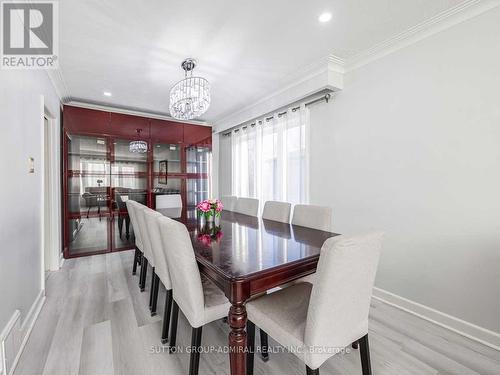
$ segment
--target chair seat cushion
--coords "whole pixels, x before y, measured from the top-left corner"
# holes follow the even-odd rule
[[[204,296],[204,305],[205,311],[203,325],[222,318],[228,316],[229,309],[231,305],[228,300],[223,291],[207,278],[203,275],[201,276]]]
[[[312,288],[312,284],[308,283],[300,283],[250,301],[246,304],[248,319],[252,321],[255,325],[267,332],[272,338],[285,347],[304,347],[304,342],[305,328],[310,296]]]

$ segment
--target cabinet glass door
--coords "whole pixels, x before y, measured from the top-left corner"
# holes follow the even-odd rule
[[[127,200],[133,200],[147,206],[148,177],[148,153],[134,153],[129,151],[129,140],[123,140],[117,139],[113,141],[111,164],[111,175],[110,179],[112,199],[112,226],[111,230],[112,236],[112,250],[119,250],[133,247],[135,242],[134,229],[131,224],[126,205]]]
[[[166,195],[171,195],[175,194],[182,195],[183,189],[183,180],[181,176],[182,170],[181,145],[173,143],[156,143],[153,148],[153,164],[152,168],[153,174],[152,197],[153,201],[152,203],[153,207],[157,207],[156,203],[159,196]],[[162,200],[160,197],[159,203],[162,208],[165,205],[168,200]]]
[[[192,174],[209,174],[211,167],[211,148],[206,146],[191,146],[186,149],[186,172]]]
[[[187,206],[190,207],[194,206],[204,199],[211,198],[211,189],[209,176],[211,172],[211,161],[212,159],[211,148],[206,146],[191,146],[186,149],[186,170],[187,174],[186,193],[186,198]]]
[[[196,205],[203,200],[211,198],[210,194],[209,185],[209,178],[200,178],[196,179],[192,178],[187,178],[187,194],[186,199],[187,203],[187,207],[192,207]]]
[[[176,173],[181,173],[181,146],[177,144],[170,144],[155,144],[153,150],[153,171],[155,174]]]
[[[108,147],[108,142],[106,138],[85,136],[67,135],[68,160],[67,171],[67,233],[69,253],[73,255],[82,253],[108,251],[109,235],[108,231],[110,214],[110,169]]]

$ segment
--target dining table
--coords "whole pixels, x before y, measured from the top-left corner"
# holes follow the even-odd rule
[[[165,208],[156,210],[163,215],[182,222],[188,229],[200,272],[222,290],[231,304],[228,314],[228,323],[230,327],[228,342],[231,375],[246,375],[246,362],[247,342],[246,329],[247,317],[245,304],[251,298],[315,272],[323,243],[329,238],[339,234],[260,218],[224,210],[213,222],[197,216],[196,208]]]

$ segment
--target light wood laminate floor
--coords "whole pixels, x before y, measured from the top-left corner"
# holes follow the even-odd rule
[[[138,287],[138,277],[131,274],[133,255],[132,251],[66,260],[61,271],[51,273],[47,281],[47,299],[18,364],[15,375],[183,375],[188,372],[189,354],[168,354],[160,344],[161,324],[165,295],[164,290],[160,290],[157,316],[151,317],[148,310],[149,294],[149,283],[144,293],[140,293]],[[373,375],[436,374],[463,375],[500,375],[500,352],[475,342],[380,302],[373,301],[370,313],[370,340]],[[258,375],[269,374],[284,375],[305,374],[304,364],[291,353],[272,353],[269,362],[265,363],[256,356],[254,373]],[[325,363],[320,370],[322,375],[344,374],[361,374],[358,350],[350,350],[347,354],[337,355]],[[229,374],[229,363],[227,354],[219,351],[201,355],[200,375]],[[203,328],[202,346],[224,346],[227,342],[228,326],[220,320]],[[188,323],[180,313],[177,345],[189,346],[191,334]],[[278,346],[271,340],[270,344]]]

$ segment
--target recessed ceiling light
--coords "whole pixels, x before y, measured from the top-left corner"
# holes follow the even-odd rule
[[[108,91],[104,91],[103,94],[104,96],[111,97],[112,95],[112,93]]]
[[[318,17],[318,21],[322,23],[325,23],[331,20],[332,16],[333,15],[329,12],[324,12]]]

